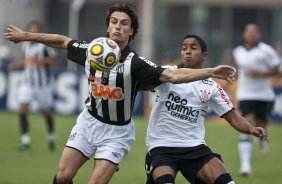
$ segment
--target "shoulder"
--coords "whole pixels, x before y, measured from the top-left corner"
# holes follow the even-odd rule
[[[244,47],[241,45],[238,46],[233,49],[233,53],[235,54],[244,50]]]
[[[132,56],[131,63],[132,67],[137,70],[144,70],[144,72],[154,71],[156,69],[162,71],[166,69],[164,68],[163,68],[157,64],[146,58],[142,56],[139,56],[135,54],[135,55]]]
[[[274,51],[274,48],[270,45],[263,42],[259,42],[258,44],[258,48],[262,49],[267,51],[268,50]]]
[[[89,44],[90,43],[88,43],[85,41],[71,40],[68,44],[68,48],[72,47],[75,48],[87,49],[87,48]]]
[[[158,68],[158,65],[154,63],[150,60],[142,56],[134,55],[134,59],[136,62],[140,62],[144,64],[149,65],[156,68],[157,66]]]

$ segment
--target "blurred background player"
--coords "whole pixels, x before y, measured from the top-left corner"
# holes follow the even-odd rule
[[[148,127],[146,139],[146,145],[148,149],[148,153],[146,156],[146,168],[148,175],[147,184],[163,184],[165,183],[174,184],[178,170],[192,184],[234,184],[233,180],[221,161],[220,155],[212,152],[205,142],[205,130],[204,121],[208,111],[208,107],[211,107],[218,115],[226,120],[237,131],[252,135],[266,139],[266,131],[262,128],[253,126],[235,110],[232,103],[223,89],[215,82],[210,77],[204,80],[200,80],[188,83],[179,84],[163,83],[156,88],[157,92],[157,96],[151,114]],[[185,37],[181,46],[181,64],[174,66],[165,66],[173,70],[181,68],[185,68],[200,69],[207,56],[207,47],[205,42],[198,35],[189,35]]]
[[[29,132],[29,123],[27,115],[29,110],[30,105],[32,100],[36,100],[45,119],[48,131],[48,141],[50,150],[54,150],[56,137],[54,131],[54,124],[51,107],[52,103],[52,93],[50,73],[50,66],[54,64],[56,61],[55,57],[56,53],[54,49],[46,46],[46,45],[29,41],[27,41],[22,44],[23,57],[24,57],[23,61],[12,63],[9,66],[9,70],[12,70],[20,68],[24,68],[22,79],[19,89],[17,97],[19,104],[19,115],[21,135],[21,142],[18,148],[19,151],[23,151],[31,147],[31,140]],[[43,30],[41,23],[36,21],[32,21],[27,24],[26,30],[30,32],[37,33],[42,32]]]
[[[239,108],[242,114],[248,121],[266,129],[268,118],[271,112],[275,98],[275,94],[272,88],[270,78],[278,73],[279,66],[281,61],[276,51],[270,46],[260,41],[260,31],[258,25],[251,23],[246,25],[243,34],[244,43],[234,49],[233,53],[235,62],[238,67],[238,79],[237,96]],[[240,159],[240,173],[244,176],[248,176],[251,172],[251,158],[252,144],[251,137],[245,134],[241,134],[239,140],[238,146]],[[259,149],[264,153],[268,150],[265,140],[259,139]]]

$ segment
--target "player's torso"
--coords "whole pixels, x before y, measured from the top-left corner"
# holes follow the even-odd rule
[[[81,41],[73,40],[68,43],[68,58],[84,67],[87,78],[88,76],[89,88],[89,96],[91,100],[86,100],[86,107],[89,108],[89,112],[93,116],[101,121],[106,123],[123,125],[127,123],[131,118],[132,111],[139,84],[145,84],[149,86],[154,86],[160,83],[159,79],[163,69],[148,60],[143,59],[136,54],[129,46],[125,47],[121,52],[121,58],[118,64],[108,72],[102,72],[91,68],[86,56],[86,51],[88,46],[87,42]]]
[[[23,83],[27,83],[33,86],[46,86],[48,82],[48,75],[46,65],[45,66],[43,62],[44,54],[44,50],[45,46],[42,44],[38,43],[24,42],[22,46],[22,48],[24,55],[24,60],[25,64],[24,73],[22,81]]]
[[[241,69],[248,69],[250,68],[262,71],[268,70],[269,69],[268,60],[269,60],[267,52],[264,48],[265,47],[255,47],[249,50],[242,46],[241,46],[239,47],[238,47],[235,53],[236,63],[239,67]]]
[[[166,83],[161,85],[157,94],[156,101],[153,107],[151,114],[149,127],[147,133],[147,144],[153,147],[162,145],[162,146],[166,145],[172,147],[190,147],[205,143],[204,138],[205,134],[204,119],[208,111],[208,105],[215,86],[211,80],[204,80],[189,83],[175,84]]]
[[[197,124],[198,121],[200,121],[200,117],[206,115],[206,103],[209,98],[210,89],[206,88],[200,84],[202,82],[195,82],[191,83],[186,83],[174,85],[168,83],[164,85],[162,90],[157,96],[157,100],[162,112],[165,114],[163,115],[173,117],[177,120],[186,124]],[[198,86],[195,84],[198,83]]]
[[[239,69],[238,74],[239,74],[238,87],[237,89],[238,93],[238,100],[248,100],[254,99],[269,100],[274,98],[274,94],[270,82],[270,78],[266,77],[254,77],[250,75],[247,70],[252,69],[260,71],[266,71],[270,69],[269,62],[270,57],[267,50],[264,49],[264,47],[255,47],[250,50],[248,50],[241,46],[242,47],[238,47],[235,56],[235,60],[237,64]]]
[[[132,79],[131,70],[131,62],[130,57],[123,62],[118,64],[112,69],[108,72],[103,72],[91,69],[89,63],[85,61],[85,72],[88,78],[89,84],[89,94],[91,94],[91,110],[99,116],[112,121],[126,121],[130,119],[135,96],[137,91],[137,82]]]

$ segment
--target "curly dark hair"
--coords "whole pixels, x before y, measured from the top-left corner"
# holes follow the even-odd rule
[[[134,39],[135,36],[139,30],[139,26],[138,17],[135,13],[133,9],[131,4],[130,3],[126,3],[122,2],[124,3],[118,3],[113,5],[109,8],[108,13],[106,19],[106,24],[108,28],[110,22],[110,18],[112,14],[113,13],[118,11],[119,12],[123,12],[127,14],[130,17],[131,21],[131,27],[133,30],[133,34],[129,37],[129,41]]]
[[[188,35],[186,36],[185,36],[183,40],[187,39],[188,38],[194,38],[199,44],[201,48],[202,53],[203,52],[207,52],[207,47],[206,43],[200,36],[196,35]]]

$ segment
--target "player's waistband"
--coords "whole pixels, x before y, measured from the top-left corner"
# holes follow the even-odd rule
[[[107,124],[119,126],[123,126],[129,124],[131,121],[131,119],[125,121],[121,121],[117,122],[117,121],[106,120],[103,118],[99,116],[93,112],[89,109],[88,110],[88,111],[93,117],[97,119],[101,122]]]

